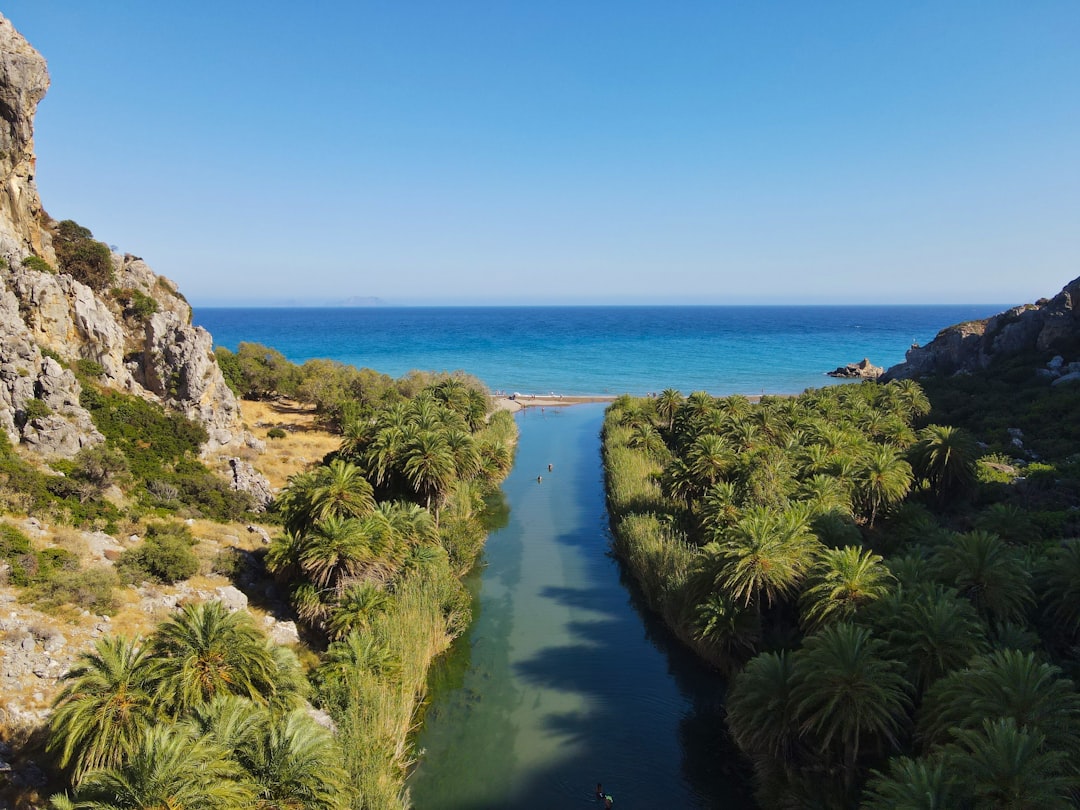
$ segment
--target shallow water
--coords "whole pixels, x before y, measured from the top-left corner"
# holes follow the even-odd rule
[[[734,756],[716,753],[722,742],[721,683],[671,641],[659,623],[642,613],[611,554],[598,442],[604,406],[583,405],[562,409],[530,409],[518,415],[521,434],[515,467],[503,488],[511,509],[508,525],[489,536],[483,566],[470,583],[477,593],[475,623],[435,673],[432,700],[417,745],[427,752],[409,784],[416,810],[532,810],[599,806],[592,795],[599,780],[621,808],[694,808],[751,806],[740,790],[743,779]]]

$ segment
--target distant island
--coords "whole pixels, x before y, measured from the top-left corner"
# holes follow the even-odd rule
[[[343,300],[336,304],[336,306],[347,307],[367,307],[384,306],[386,302],[380,298],[372,296],[354,296]]]

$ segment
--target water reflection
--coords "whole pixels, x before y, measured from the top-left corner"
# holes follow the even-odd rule
[[[601,780],[621,808],[693,808],[750,806],[739,788],[742,776],[726,764],[737,760],[717,754],[723,733],[719,682],[671,640],[662,627],[641,610],[636,591],[624,583],[617,563],[610,557],[598,440],[603,407],[579,406],[565,410],[528,411],[520,418],[522,431],[515,468],[504,488],[512,510],[506,527],[491,535],[481,570],[475,622],[454,653],[464,673],[434,684],[431,708],[418,744],[427,752],[410,785],[417,810],[524,810],[596,806],[592,788]]]

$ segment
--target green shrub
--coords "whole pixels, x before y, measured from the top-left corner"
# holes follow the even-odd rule
[[[147,529],[147,535],[143,544],[122,554],[117,566],[124,578],[134,582],[145,579],[170,584],[189,578],[198,572],[199,564],[198,559],[192,550],[195,541],[187,527],[181,524],[151,524]]]
[[[114,590],[120,583],[119,577],[111,567],[98,566],[81,570],[61,569],[47,579],[34,585],[29,595],[31,600],[39,607],[47,610],[66,605],[72,605],[99,615],[110,615],[115,613],[118,606]]]
[[[284,438],[288,435],[285,430],[279,427],[275,427],[270,429],[267,433],[267,438],[276,439]]]
[[[24,425],[31,422],[36,419],[50,416],[53,412],[45,402],[40,399],[34,398],[27,401],[24,405],[22,412],[21,421],[18,416],[16,418]]]
[[[64,365],[64,361],[58,353],[50,348],[42,346],[39,346],[39,350],[43,358],[50,358],[54,360],[59,364]]]
[[[31,255],[24,258],[21,263],[24,267],[32,270],[54,274],[56,273],[56,269],[41,257],[35,255]]]
[[[157,300],[137,289],[132,288],[112,289],[113,297],[119,302],[124,309],[124,316],[140,320],[145,320],[158,311],[160,307]]]
[[[238,548],[230,547],[221,550],[214,558],[211,564],[212,573],[227,577],[234,582],[245,566],[245,552]]]
[[[166,413],[162,407],[134,396],[112,391],[95,391],[84,389],[79,401],[90,413],[95,425],[113,446],[121,450],[127,458],[131,472],[140,479],[147,480],[158,477],[163,470],[183,457],[196,454],[208,435],[203,427],[181,415]]]
[[[77,376],[89,379],[95,379],[101,377],[104,373],[104,367],[98,362],[88,359],[78,359],[74,365],[74,369]]]
[[[96,291],[101,291],[110,287],[114,279],[114,272],[111,253],[107,245],[93,239],[93,235],[90,230],[71,220],[66,220],[59,223],[56,227],[53,240],[55,252],[62,271]]]

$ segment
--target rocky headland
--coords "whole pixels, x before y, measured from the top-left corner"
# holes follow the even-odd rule
[[[973,372],[987,368],[996,360],[1004,356],[1030,353],[1041,356],[1042,361],[1057,355],[1061,358],[1050,370],[1069,369],[1068,359],[1080,360],[1080,277],[1070,282],[1055,297],[1015,307],[987,319],[957,324],[944,329],[928,345],[912,347],[906,354],[905,362],[892,367],[880,379],[884,381]]]

